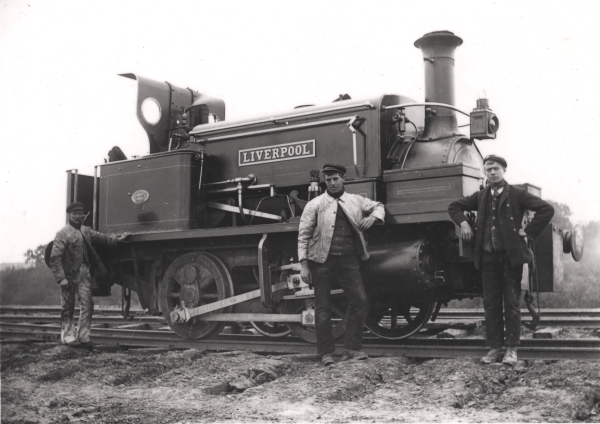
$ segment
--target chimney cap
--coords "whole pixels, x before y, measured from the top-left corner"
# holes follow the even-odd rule
[[[436,31],[425,34],[425,35],[414,42],[415,47],[420,48],[426,43],[440,42],[444,42],[452,44],[456,47],[462,45],[463,41],[460,37],[456,36],[453,32],[444,30],[445,31]]]

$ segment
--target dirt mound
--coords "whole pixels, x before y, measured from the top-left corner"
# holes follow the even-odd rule
[[[139,349],[111,353],[70,348],[49,344],[19,345],[2,345],[2,423],[25,422],[48,423],[54,422],[133,423],[221,422],[225,421],[244,422],[316,422],[489,421],[550,422],[573,421],[600,422],[600,362],[532,362],[521,372],[502,366],[484,366],[471,359],[437,360],[412,360],[402,357],[372,358],[366,361],[342,361],[339,356],[332,367],[321,367],[318,355],[259,355],[242,351],[217,353],[194,350]]]

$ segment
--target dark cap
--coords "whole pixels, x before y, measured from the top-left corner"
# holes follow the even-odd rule
[[[78,202],[74,202],[67,206],[66,212],[69,213],[79,211],[84,212],[84,206],[82,203]]]
[[[342,174],[346,174],[346,169],[344,166],[337,164],[330,163],[326,163],[323,167],[322,171],[323,173],[330,172],[338,172]]]
[[[507,168],[507,163],[505,159],[499,156],[495,155],[489,155],[485,157],[483,161],[484,165],[487,161],[492,161],[496,162],[500,164],[505,168]]]

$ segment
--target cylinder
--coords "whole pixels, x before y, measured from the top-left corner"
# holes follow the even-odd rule
[[[374,285],[373,289],[380,294],[386,293],[391,295],[407,293],[424,292],[437,289],[442,280],[436,279],[436,273],[440,268],[439,260],[440,256],[438,247],[423,238],[376,246],[372,246],[369,250],[371,257],[363,270],[365,280]]]

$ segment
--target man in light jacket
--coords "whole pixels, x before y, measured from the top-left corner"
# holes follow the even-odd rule
[[[330,295],[332,280],[336,280],[350,301],[346,313],[346,328],[344,336],[345,355],[350,358],[367,359],[367,354],[362,351],[362,329],[367,311],[367,299],[360,272],[359,258],[366,261],[369,257],[363,233],[378,221],[383,222],[385,215],[383,204],[358,195],[346,193],[344,187],[346,167],[328,162],[323,169],[327,191],[309,202],[304,209],[300,222],[298,240],[298,257],[302,265],[301,278],[315,289],[317,351],[322,357],[322,364],[327,366],[334,363],[333,355],[335,351],[331,320]]]
[[[123,241],[130,235],[115,236],[105,235],[82,225],[85,216],[83,203],[76,202],[67,206],[68,224],[59,231],[54,239],[49,261],[50,266],[55,278],[61,289],[61,341],[70,346],[78,341],[84,345],[90,344],[91,321],[93,312],[92,283],[92,278],[102,276],[106,273],[106,269],[91,245],[95,243],[114,246],[119,241]],[[76,335],[73,317],[76,295],[79,299],[80,309],[79,327]]]

